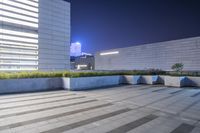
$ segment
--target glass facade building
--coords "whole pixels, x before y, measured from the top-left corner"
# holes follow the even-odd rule
[[[69,59],[70,31],[70,5],[68,2],[61,0],[0,0],[0,71],[10,71],[33,70],[63,70],[69,68]],[[60,11],[60,15],[55,15],[59,13]],[[63,30],[64,27],[66,31]]]

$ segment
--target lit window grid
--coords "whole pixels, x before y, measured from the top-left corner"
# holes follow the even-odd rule
[[[14,55],[10,54],[0,54],[0,59],[10,59],[23,60],[38,60],[38,56],[34,56],[22,55],[18,55],[12,54]]]
[[[0,50],[0,53],[15,54],[19,54],[28,55],[38,55],[38,51],[32,52],[25,51],[27,52],[23,51],[14,51],[4,50]]]
[[[119,51],[112,51],[110,52],[106,52],[100,53],[101,56],[110,55],[119,54]]]
[[[37,2],[33,2],[28,0],[23,1],[25,0],[15,0],[15,1],[23,3],[28,5],[37,7],[38,9],[38,3]]]
[[[29,11],[14,7],[13,7],[6,5],[1,5],[1,9],[10,11],[22,14],[30,16],[37,18],[38,18],[38,13],[36,13]]]
[[[21,71],[22,70],[27,71],[31,71],[38,70],[38,67],[36,66],[31,66],[27,67],[21,66],[0,66],[0,71]]]
[[[20,42],[19,44],[19,42],[9,41],[0,40],[0,44],[4,44],[8,45],[6,44],[11,45],[21,46],[28,47],[36,49],[38,49],[38,44],[35,44],[23,43]]]
[[[6,34],[14,35],[21,36],[34,38],[38,39],[38,34],[31,33],[23,32],[16,31],[4,29],[0,28],[0,32]]]
[[[16,52],[14,51],[19,52],[26,52],[29,53],[27,52],[34,53],[38,53],[38,50],[34,50],[20,49],[8,48],[4,48],[0,47],[0,51],[2,52],[5,51]]]
[[[38,24],[24,21],[15,19],[9,18],[2,16],[0,16],[0,21],[11,23],[17,24],[19,25],[30,26],[28,27],[38,28]]]
[[[39,48],[30,47],[22,46],[10,45],[4,44],[0,44],[0,47],[5,48],[10,48],[23,49],[27,49],[34,50]]]
[[[17,7],[31,11],[36,12],[38,12],[38,8],[30,6],[20,3],[15,2],[12,0],[0,0],[0,4],[1,3],[13,6]]]
[[[15,61],[17,60],[12,60],[14,61],[10,60],[9,61],[7,60],[0,60],[0,65],[24,65],[29,66],[38,65],[38,61],[21,61],[21,60],[17,62]]]
[[[33,23],[38,23],[38,18],[29,17],[27,16],[14,13],[6,11],[0,9],[0,15],[7,16],[9,17],[10,15],[12,18],[21,19],[26,21],[35,22]]]
[[[5,35],[3,34],[2,36],[0,32],[0,34],[1,39],[0,37],[0,39],[7,40],[20,41],[21,41],[29,43],[36,43],[37,44],[38,43],[38,39],[32,39],[24,37],[17,37],[9,35]]]
[[[1,62],[0,70],[8,71],[13,70],[38,70],[38,67],[35,67],[35,65],[38,65],[38,51],[34,51],[22,50],[21,49],[38,49],[38,44],[37,46],[38,40],[38,35],[36,34],[32,34],[15,31],[11,31],[7,30],[7,31],[0,30],[0,32],[6,34],[10,34],[8,35],[1,35],[1,36],[3,40],[0,40],[1,44],[0,45],[3,47],[15,48],[14,49],[0,48],[0,53],[8,53],[6,57],[6,55],[1,54],[0,58],[2,58],[0,62]],[[38,16],[39,15],[34,12],[38,12],[38,8],[34,8],[31,6],[24,5],[20,4],[25,2],[23,1],[15,0],[21,2],[22,3],[13,2],[15,1],[5,0],[0,0],[0,3],[4,3],[6,4],[16,6],[14,7],[10,7],[6,5],[3,7],[8,7],[7,9],[3,8],[6,10],[15,11],[17,10],[19,14],[21,10],[21,14],[27,12],[26,16],[9,12],[3,11],[3,9],[0,13],[0,21],[12,23],[31,27],[38,28],[38,20]],[[33,2],[29,1],[29,2],[25,4],[35,4],[32,6],[34,6],[38,7],[38,3],[34,3],[39,1],[37,0],[32,0],[36,2]],[[22,37],[14,37],[16,36],[21,36],[35,38],[37,39],[24,38]],[[36,55],[35,58],[29,58],[32,56],[28,56],[25,54]],[[18,55],[20,56],[12,55],[12,53],[13,53],[20,54]],[[7,18],[4,16],[12,16],[13,18]],[[24,20],[32,21],[34,23],[23,21]],[[15,42],[16,41],[21,41],[22,39],[23,43]],[[14,18],[23,19],[22,20],[12,19]],[[25,67],[21,65],[29,66],[33,66],[31,67]],[[27,62],[22,60],[27,59]],[[26,9],[26,10],[22,13],[23,10],[24,9]],[[9,40],[13,40],[13,42],[11,41],[6,41]],[[28,44],[24,42],[32,43]],[[18,8],[20,9],[15,8],[16,7],[20,7]],[[29,16],[34,16],[32,17],[27,17]],[[34,61],[29,61],[31,60],[36,60]],[[10,66],[5,66],[3,65],[8,65]],[[10,35],[14,35],[15,36],[10,36]],[[21,54],[23,54],[23,55],[19,55]],[[14,58],[14,60],[11,59]],[[25,11],[28,10],[30,11]],[[20,49],[16,49],[17,48],[18,48]],[[7,60],[10,59],[12,60]]]

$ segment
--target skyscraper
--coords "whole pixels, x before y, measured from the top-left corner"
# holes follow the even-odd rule
[[[69,54],[70,56],[70,4],[63,0],[0,0],[0,71],[10,71],[33,70],[63,70],[70,68]]]
[[[77,42],[73,43],[71,43],[70,50],[70,55],[72,56],[76,56],[74,57],[79,56],[82,54],[81,46],[81,43]]]

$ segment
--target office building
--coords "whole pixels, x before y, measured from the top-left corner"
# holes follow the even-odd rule
[[[77,42],[73,43],[71,43],[70,50],[70,56],[75,56],[73,57],[80,56],[82,54],[81,45],[81,43]]]
[[[130,47],[113,49],[97,52],[95,56],[95,69],[98,70],[141,70],[154,69],[171,70],[171,66],[176,63],[183,63],[184,65],[184,70],[187,71],[200,71],[200,37],[192,37],[194,38],[190,38],[170,41],[165,42],[161,42],[149,44],[139,45]]]
[[[93,55],[89,54],[84,55],[83,53],[83,55],[75,57],[71,57],[71,69],[74,70],[72,69],[77,70],[94,70],[94,61],[95,63],[94,59],[95,60]]]
[[[0,0],[0,71],[21,71],[38,70],[42,71],[63,70],[70,68],[70,9],[70,3],[63,0]]]

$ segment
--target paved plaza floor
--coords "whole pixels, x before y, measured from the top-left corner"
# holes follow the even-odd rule
[[[59,91],[44,92],[20,94],[4,95],[0,96],[0,132],[7,133],[62,133],[60,132],[71,133],[126,133],[124,132],[133,133],[200,133],[200,88],[177,88],[161,86],[139,85],[123,85],[125,86],[120,86],[83,91],[67,91],[63,90]]]

